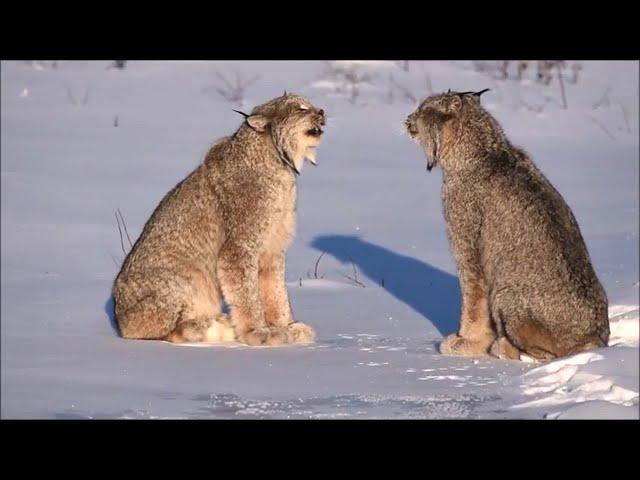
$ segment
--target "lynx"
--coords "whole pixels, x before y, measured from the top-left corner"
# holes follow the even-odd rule
[[[140,236],[126,258],[114,283],[115,312],[121,335],[133,339],[161,339],[173,342],[212,342],[235,340],[251,345],[274,345],[314,341],[314,331],[310,326],[294,321],[284,280],[286,250],[293,239],[296,216],[297,177],[305,159],[315,164],[315,150],[321,140],[326,118],[323,111],[302,98],[285,92],[282,96],[254,108],[234,134],[221,140],[211,148],[203,162],[164,197],[147,222]],[[222,313],[223,299],[230,306],[229,316]]]
[[[450,246],[457,264],[462,295],[462,308],[458,333],[445,337],[440,347],[442,353],[454,355],[476,355],[491,354],[500,358],[518,359],[522,353],[536,359],[545,360],[607,345],[609,336],[607,297],[594,271],[576,219],[563,198],[524,152],[510,143],[499,124],[480,104],[480,96],[483,92],[449,92],[428,97],[404,122],[412,139],[422,146],[427,156],[427,170],[439,164],[443,175],[442,198]]]

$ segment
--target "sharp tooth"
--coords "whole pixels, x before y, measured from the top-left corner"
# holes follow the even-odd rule
[[[308,148],[305,156],[308,161],[314,165],[318,166],[317,165],[316,158],[316,153],[314,149],[312,148]]]

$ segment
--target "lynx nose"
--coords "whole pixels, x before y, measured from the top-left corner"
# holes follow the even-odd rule
[[[325,121],[326,121],[325,117],[325,113],[323,109],[321,109],[318,112],[319,117],[320,115],[320,125],[323,126],[325,125]]]
[[[416,136],[418,133],[418,131],[411,118],[412,117],[408,117],[404,122],[407,129],[407,130],[411,136]]]

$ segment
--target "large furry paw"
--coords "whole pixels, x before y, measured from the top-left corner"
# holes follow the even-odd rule
[[[520,351],[516,347],[512,345],[506,337],[501,337],[496,340],[492,343],[490,350],[490,354],[495,357],[506,360],[520,360]]]
[[[487,355],[488,345],[483,342],[470,340],[462,337],[456,334],[451,334],[443,339],[440,345],[440,352],[445,355],[474,356]]]
[[[260,327],[246,332],[239,335],[239,341],[251,346],[276,346],[292,342],[292,335],[286,328],[276,327]]]
[[[204,341],[210,343],[228,342],[236,340],[235,331],[229,319],[228,315],[224,314],[219,314],[211,323],[204,335]]]
[[[299,322],[295,322],[288,325],[287,328],[292,336],[294,343],[312,343],[315,338],[315,333],[314,329],[310,326],[306,324]]]

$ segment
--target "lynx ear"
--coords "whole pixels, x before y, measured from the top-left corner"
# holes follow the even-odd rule
[[[262,115],[257,114],[255,115],[251,115],[246,118],[248,125],[256,131],[259,132],[264,132],[269,122],[267,118]]]

